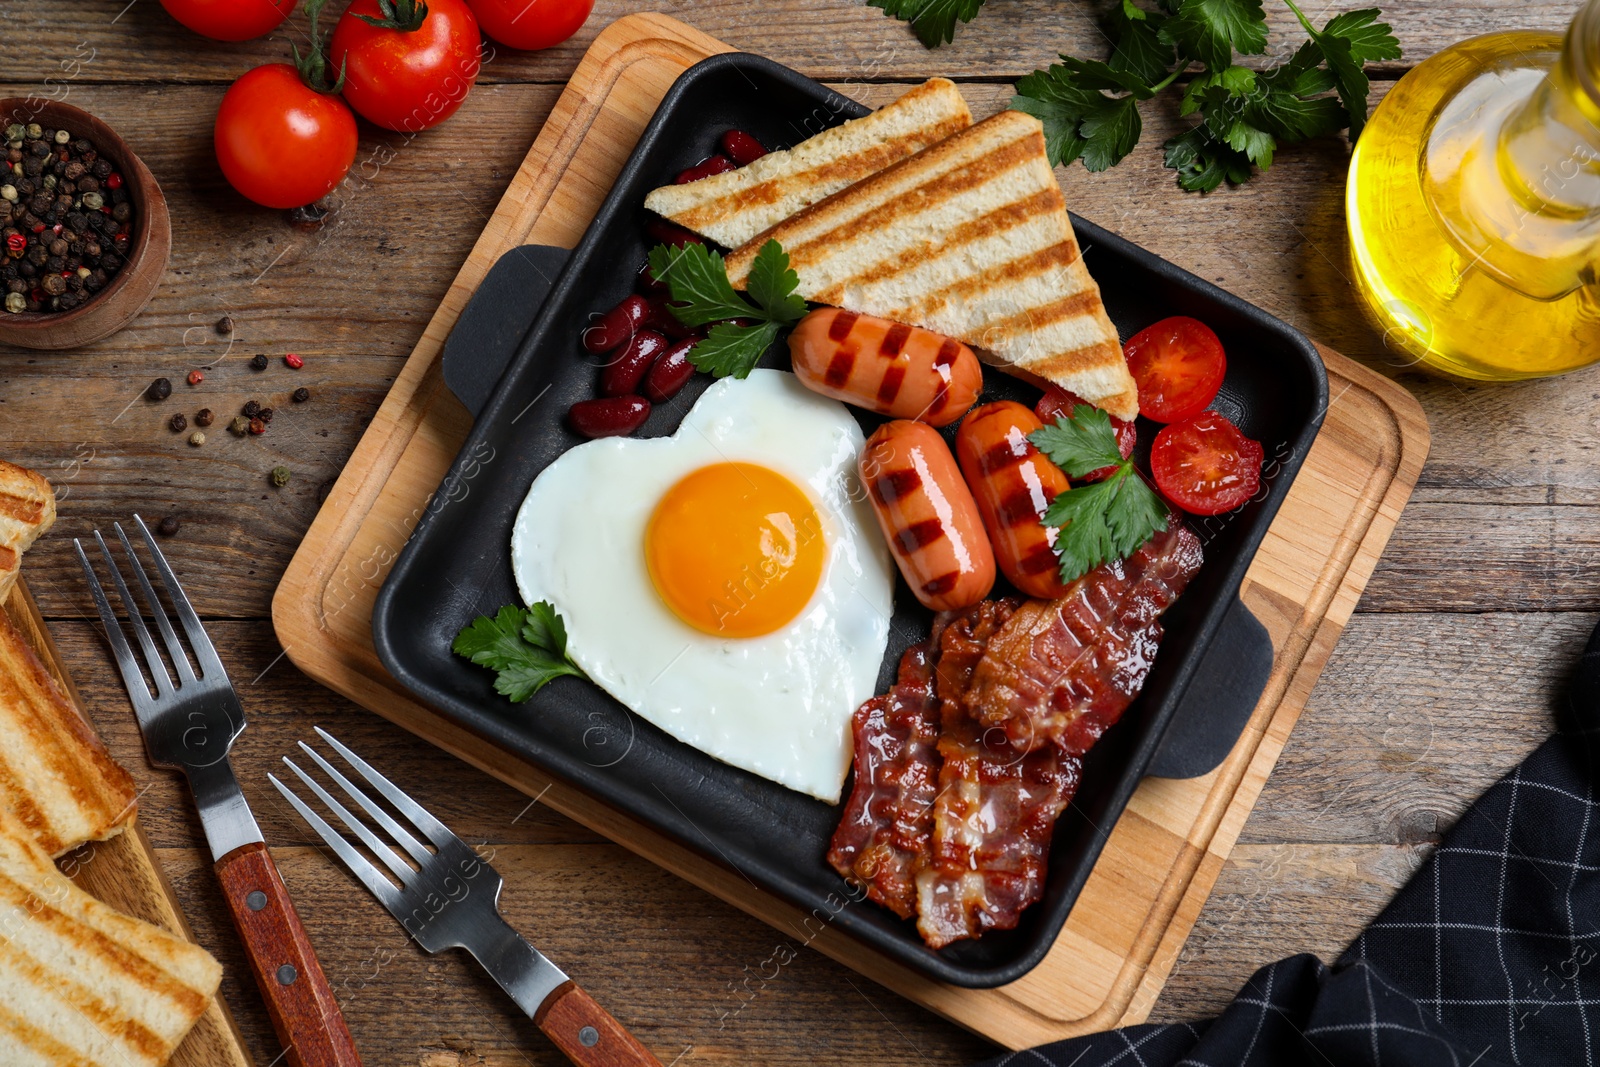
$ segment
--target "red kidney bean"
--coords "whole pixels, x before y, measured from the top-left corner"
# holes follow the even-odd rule
[[[588,438],[596,438],[629,434],[638,429],[648,418],[651,408],[651,402],[640,395],[596,398],[577,402],[568,411],[568,421],[573,430]]]
[[[674,180],[674,184],[685,184],[715,175],[736,169],[732,160],[725,156],[718,154],[710,157],[695,165],[680,172]]]
[[[677,394],[694,374],[695,368],[687,357],[695,342],[694,337],[677,342],[663,352],[649,369],[644,381],[644,393],[655,403],[663,403]]]
[[[642,297],[632,294],[583,331],[581,338],[583,346],[591,353],[598,354],[609,352],[625,342],[645,321],[650,311],[650,304]]]
[[[643,224],[647,235],[657,242],[676,247],[691,243],[704,244],[704,239],[691,231],[659,217],[651,217]]]
[[[741,130],[731,129],[723,134],[720,143],[724,154],[732,159],[735,164],[742,167],[767,154],[767,149],[753,136]]]
[[[636,280],[636,287],[640,293],[648,295],[667,295],[669,291],[668,286],[655,278],[648,261],[639,268]]]
[[[682,323],[671,311],[668,298],[663,296],[654,296],[647,298],[651,309],[645,325],[657,330],[673,340],[679,340],[695,335],[697,330]]]
[[[635,333],[612,357],[601,371],[601,393],[609,398],[637,393],[646,373],[659,355],[668,348],[669,343],[663,335],[647,328]]]

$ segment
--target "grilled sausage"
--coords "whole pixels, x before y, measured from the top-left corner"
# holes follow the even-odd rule
[[[982,389],[982,369],[972,350],[961,342],[927,330],[836,308],[821,308],[805,316],[790,334],[789,342],[794,372],[809,389],[890,417],[920,420],[936,427],[952,423],[971,407]]]
[[[870,495],[878,521],[903,576],[920,602],[935,611],[965,608],[986,596],[994,583],[995,560],[975,503],[943,438],[927,424],[908,420],[886,422],[866,442],[859,461],[860,479]]]
[[[1053,548],[1055,532],[1039,521],[1053,499],[1070,487],[1066,475],[1026,438],[1043,425],[1035,413],[1019,403],[1007,401],[987,403],[968,413],[957,434],[957,452],[962,472],[974,496],[1000,569],[1011,583],[1028,596],[1048,599],[1063,595],[1067,588],[1059,581],[1059,560]]]

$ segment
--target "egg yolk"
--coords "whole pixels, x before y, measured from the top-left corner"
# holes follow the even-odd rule
[[[731,462],[702,467],[684,477],[664,493],[648,524],[645,540],[646,562],[655,588],[671,610],[687,624],[711,635],[739,638],[774,632],[801,613],[817,588],[826,552],[821,519],[806,492],[782,474],[753,463]]]

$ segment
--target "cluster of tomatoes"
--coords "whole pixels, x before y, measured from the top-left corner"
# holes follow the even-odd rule
[[[304,56],[295,48],[295,63],[267,64],[244,74],[229,88],[220,106],[214,132],[216,154],[225,177],[244,196],[268,207],[291,208],[310,204],[331,192],[344,179],[357,154],[356,114],[385,129],[414,134],[443,122],[458,109],[477,79],[483,57],[482,33],[511,49],[530,50],[553,46],[573,35],[588,17],[594,0],[351,0],[326,42],[317,27],[324,0],[307,0],[312,39]],[[221,41],[244,41],[273,31],[293,12],[298,0],[160,0],[165,9],[190,30]]]

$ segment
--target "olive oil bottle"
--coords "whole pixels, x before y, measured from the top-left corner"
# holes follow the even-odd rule
[[[1563,37],[1547,33],[1505,32],[1469,39],[1430,57],[1402,78],[1380,104],[1359,139],[1350,166],[1346,205],[1356,283],[1390,348],[1448,376],[1479,380],[1507,380],[1558,374],[1600,361],[1600,22],[1600,0],[1588,0]]]

